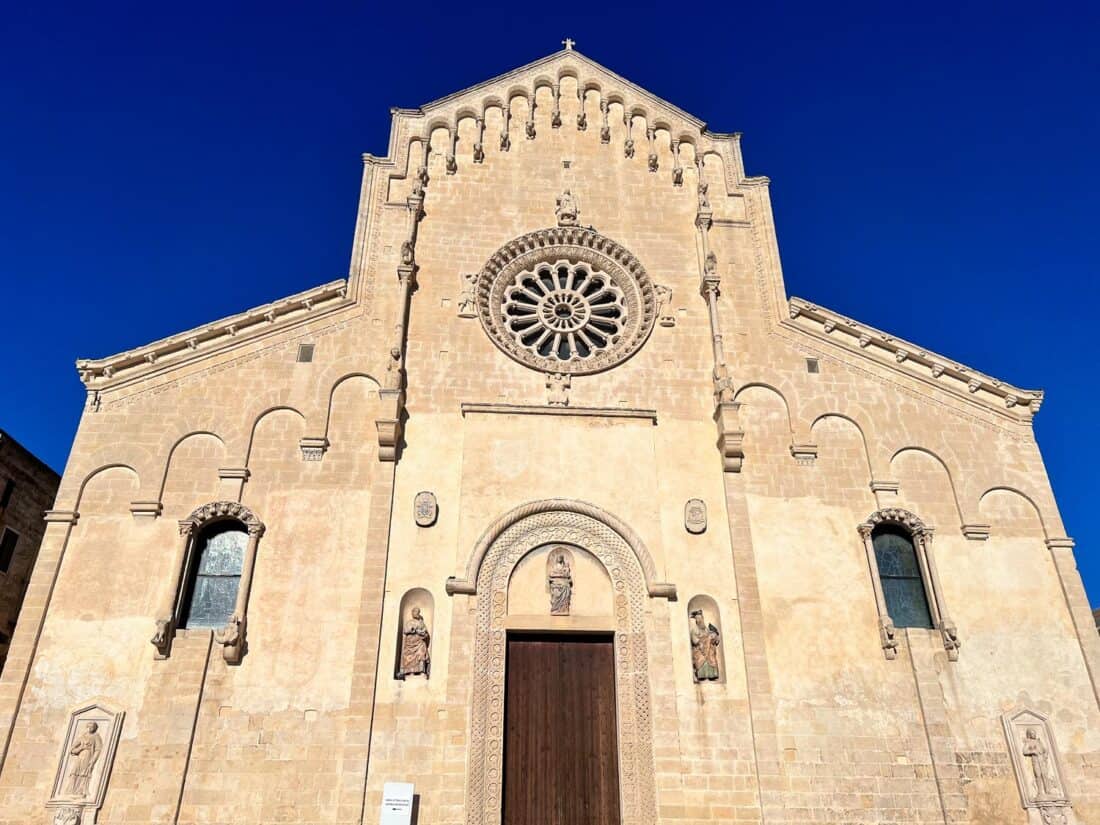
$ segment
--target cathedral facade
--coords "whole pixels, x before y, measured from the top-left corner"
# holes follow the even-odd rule
[[[1100,822],[1100,643],[1031,426],[1042,397],[785,292],[766,178],[746,175],[739,142],[576,52],[569,41],[561,52],[416,109],[394,109],[388,154],[366,156],[349,276],[110,358],[77,362],[88,399],[0,681],[1,823],[417,823],[421,825],[652,825],[656,823],[1069,825]],[[403,807],[391,783],[412,783],[412,805]]]

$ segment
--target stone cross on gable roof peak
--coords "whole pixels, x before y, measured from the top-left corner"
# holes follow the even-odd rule
[[[567,38],[562,41],[561,42],[567,51],[572,51],[575,45],[575,41],[571,38]]]

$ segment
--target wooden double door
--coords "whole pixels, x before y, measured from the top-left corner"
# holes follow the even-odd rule
[[[504,750],[503,825],[620,825],[619,781],[613,637],[609,635],[562,635],[508,634]]]

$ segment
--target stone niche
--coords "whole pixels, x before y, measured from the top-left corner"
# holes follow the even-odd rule
[[[432,649],[432,635],[434,628],[434,600],[431,593],[427,589],[416,587],[406,592],[400,601],[394,664],[394,679],[401,680],[428,679],[430,675],[430,664]],[[406,673],[404,669],[403,653],[406,643],[406,630],[419,628],[422,632],[426,632],[427,659],[421,672]],[[418,618],[414,616],[414,609],[420,614]],[[412,668],[419,671],[421,668]]]
[[[590,619],[609,618],[613,615],[613,595],[610,577],[601,563],[594,555],[575,545],[556,543],[536,547],[517,563],[508,583],[507,614],[518,619],[518,625],[543,626],[550,628],[570,625]],[[572,590],[567,615],[551,615],[551,573],[559,563],[559,557],[563,557],[571,575]]]
[[[91,825],[102,807],[121,731],[124,713],[101,704],[87,704],[71,712],[50,797],[46,804],[52,816],[52,822],[62,825]]]

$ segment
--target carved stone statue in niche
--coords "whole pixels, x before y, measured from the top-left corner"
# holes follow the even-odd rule
[[[410,617],[403,629],[400,666],[397,678],[403,679],[412,675],[421,675],[428,676],[430,663],[430,635],[419,607],[412,607]]]
[[[68,782],[66,790],[69,795],[80,798],[88,797],[90,779],[95,766],[103,750],[103,742],[98,733],[98,724],[94,722],[89,722],[68,751],[73,758],[69,763]]]
[[[1032,727],[1027,729],[1021,745],[1021,754],[1029,760],[1034,783],[1033,788],[1034,800],[1041,801],[1060,797],[1060,789],[1051,770],[1050,757],[1049,751],[1039,735],[1038,729]]]
[[[714,625],[706,623],[702,609],[698,609],[691,612],[692,625],[690,630],[692,649],[692,659],[695,681],[713,681],[719,678],[718,654],[717,649],[720,642],[720,633]]]
[[[558,552],[548,573],[548,577],[550,596],[550,614],[557,616],[566,616],[570,614],[573,583],[571,567],[565,555]]]
[[[572,194],[570,190],[566,189],[556,200],[556,215],[559,226],[575,226],[578,224],[579,208],[576,198]]]

